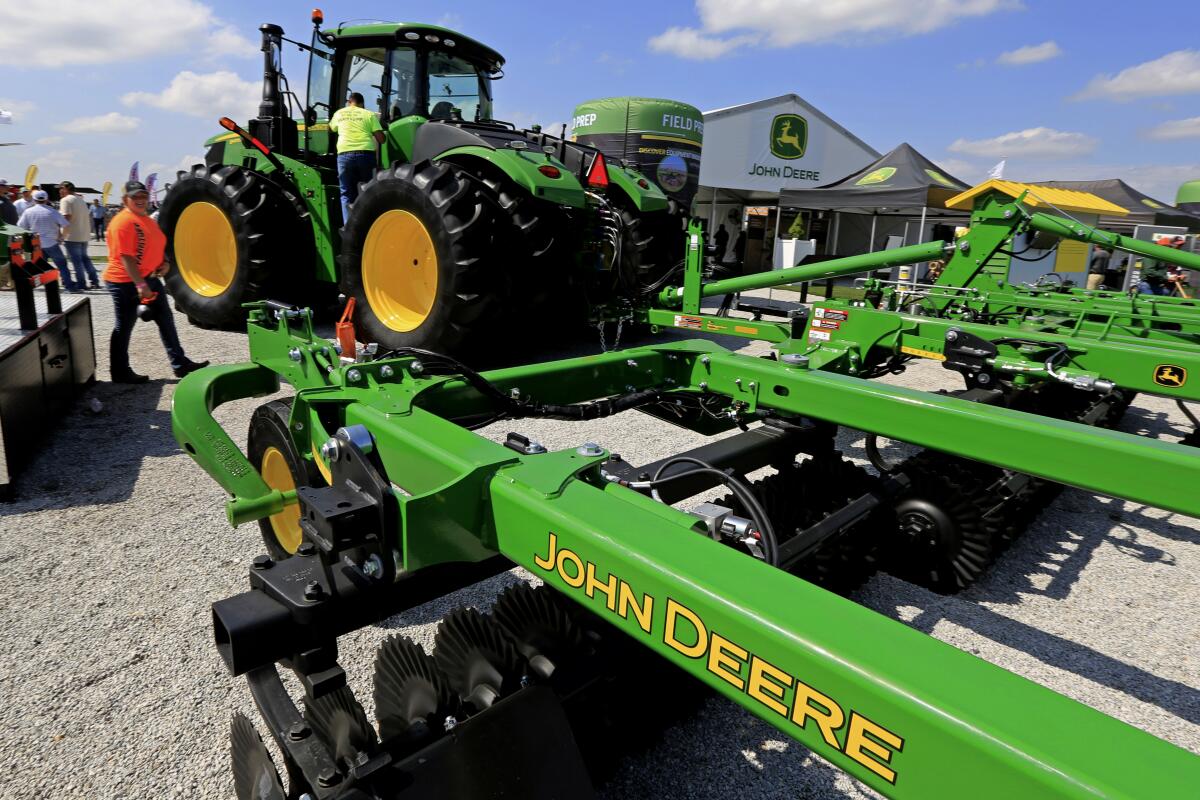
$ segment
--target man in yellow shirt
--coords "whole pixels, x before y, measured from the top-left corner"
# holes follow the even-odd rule
[[[376,144],[384,141],[384,135],[377,115],[364,108],[364,99],[361,93],[355,92],[349,96],[347,105],[335,112],[329,122],[329,129],[338,134],[337,161],[343,222],[348,221],[350,205],[357,199],[360,184],[368,181],[373,177],[376,166]]]

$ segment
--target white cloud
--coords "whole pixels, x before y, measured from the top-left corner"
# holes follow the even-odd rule
[[[30,163],[38,165],[39,169],[39,177],[44,183],[47,176],[45,174],[46,170],[69,170],[76,167],[80,152],[76,149],[67,149],[42,153],[30,159]]]
[[[709,60],[718,58],[746,44],[757,41],[759,37],[747,35],[723,39],[706,36],[692,28],[671,27],[666,31],[650,39],[648,44],[651,50],[693,60]]]
[[[157,0],[147,3],[136,0],[109,0],[99,3],[88,0],[59,0],[54,3],[6,3],[4,24],[0,26],[0,51],[22,54],[10,64],[14,67],[45,66],[59,67],[76,64],[92,64],[134,60],[149,55],[180,50],[180,43],[188,42],[208,28],[213,18],[211,9],[194,0]],[[43,46],[30,46],[29,33],[36,30],[38,40]]]
[[[648,41],[652,50],[692,59],[713,59],[727,54],[747,44],[761,44],[771,47],[788,47],[796,44],[834,41],[857,43],[864,37],[883,39],[928,33],[966,18],[984,16],[998,11],[1022,8],[1021,0],[925,0],[919,4],[903,0],[740,0],[695,0],[702,27],[672,27]]]
[[[1036,63],[1059,57],[1063,52],[1056,42],[1052,40],[1036,45],[1023,46],[1011,51],[1007,51],[998,56],[996,60],[999,64],[1011,66],[1018,66]]]
[[[1200,51],[1190,50],[1179,50],[1167,54],[1157,59],[1127,68],[1113,76],[1099,75],[1092,79],[1086,87],[1070,99],[1078,100],[1098,98],[1120,101],[1128,101],[1136,98],[1200,93]]]
[[[11,113],[16,117],[19,115],[27,115],[34,111],[36,107],[34,103],[30,101],[0,97],[0,108]]]
[[[1200,117],[1190,118],[1165,122],[1149,130],[1146,135],[1151,139],[1164,140],[1169,140],[1195,138],[1200,138]]]
[[[991,158],[1046,158],[1078,156],[1092,152],[1098,144],[1095,139],[1082,133],[1059,131],[1044,127],[1038,127],[1007,133],[992,138],[975,140],[957,139],[948,147],[949,151],[973,156]]]
[[[209,6],[196,0],[153,0],[149,3],[138,0],[59,0],[53,3],[5,2],[0,33],[0,51],[22,54],[10,62],[10,67],[18,69],[41,66],[60,67],[79,64],[97,64],[139,60],[149,56],[199,49],[217,56],[254,55],[255,45],[217,17]],[[30,46],[30,31],[36,31],[40,46]]]
[[[982,181],[987,171],[987,167],[961,159],[950,157],[935,160],[937,165],[942,171],[972,185]]]
[[[60,136],[50,136],[46,137],[43,137],[36,140],[35,144],[42,146],[47,146],[57,144],[63,141],[64,137]]]
[[[261,85],[244,80],[232,72],[223,70],[211,73],[198,74],[191,71],[184,71],[176,75],[165,89],[158,93],[144,92],[131,92],[121,96],[121,103],[130,107],[144,105],[194,116],[215,119],[226,116],[238,119],[253,116],[256,112],[261,92]]]
[[[230,25],[222,25],[209,34],[204,50],[206,61],[218,61],[229,57],[240,58],[253,58],[261,53],[261,43],[248,38],[237,29]]]
[[[136,130],[141,122],[140,118],[124,115],[114,111],[107,114],[88,117],[79,117],[56,126],[57,129],[70,133],[126,133]]]

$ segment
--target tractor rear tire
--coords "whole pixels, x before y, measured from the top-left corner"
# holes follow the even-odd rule
[[[297,272],[307,272],[303,263],[304,249],[297,212],[281,190],[253,171],[230,165],[214,167],[196,165],[189,174],[180,173],[164,201],[158,221],[167,238],[166,258],[171,267],[164,281],[179,310],[199,325],[219,327],[237,325],[246,319],[242,304],[262,298],[270,285],[272,265],[285,264],[292,275],[286,282],[289,290],[308,282],[309,274],[296,281]]]
[[[356,300],[356,321],[360,340],[378,342],[383,351],[411,346],[462,356],[472,344],[482,341],[505,303],[507,280],[503,265],[510,260],[492,251],[499,215],[494,205],[486,201],[476,183],[457,166],[426,161],[418,164],[398,164],[379,172],[374,179],[362,187],[343,232],[341,262],[343,292]]]
[[[304,459],[297,450],[289,431],[289,420],[292,404],[291,399],[269,402],[257,408],[251,417],[247,445],[248,458],[270,488],[287,491],[303,486],[322,486],[327,485],[314,462]],[[294,504],[284,508],[281,512],[258,521],[269,556],[276,560],[282,560],[294,555],[302,540],[299,522],[299,506]]]

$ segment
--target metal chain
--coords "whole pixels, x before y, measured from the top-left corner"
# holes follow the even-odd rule
[[[615,335],[613,345],[611,349],[614,351],[620,349],[620,342],[625,322],[632,322],[635,317],[631,314],[617,317]],[[610,352],[606,342],[605,331],[605,321],[601,320],[596,324],[599,334],[601,349],[601,353]]]

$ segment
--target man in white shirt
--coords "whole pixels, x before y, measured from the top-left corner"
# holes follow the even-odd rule
[[[59,211],[68,221],[64,244],[81,288],[99,289],[99,276],[87,252],[91,231],[90,214],[86,201],[76,193],[74,184],[68,180],[59,184],[60,204]]]
[[[22,214],[26,209],[33,205],[33,200],[31,194],[31,190],[27,188],[22,188],[20,198],[13,202],[18,214]]]
[[[40,189],[32,192],[33,204],[22,213],[18,221],[18,226],[38,234],[43,253],[53,262],[59,271],[63,286],[67,292],[76,293],[80,291],[68,268],[66,259],[59,244],[62,229],[68,226],[67,220],[49,204],[49,198],[46,192]]]

